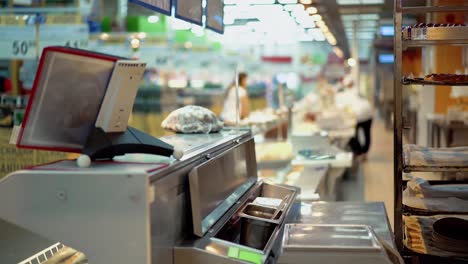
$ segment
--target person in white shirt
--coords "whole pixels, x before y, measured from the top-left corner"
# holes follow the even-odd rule
[[[232,125],[236,123],[236,91],[235,82],[233,82],[227,89],[225,93],[224,100],[223,110],[220,116],[223,121],[228,125]],[[247,82],[248,76],[245,72],[238,73],[239,97],[239,120],[242,120],[250,115],[250,101],[247,90]]]
[[[349,77],[344,78],[344,87],[343,91],[339,92],[335,95],[335,103],[338,108],[350,108],[356,117],[357,121],[355,136],[350,140],[349,145],[356,156],[366,155],[370,148],[371,142],[371,130],[373,115],[373,110],[370,102],[366,99],[360,96],[357,87],[355,87],[354,81]]]

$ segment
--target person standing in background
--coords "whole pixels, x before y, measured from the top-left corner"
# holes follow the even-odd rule
[[[356,115],[357,123],[354,137],[350,140],[349,145],[354,155],[363,159],[366,160],[366,155],[370,148],[371,144],[371,129],[373,117],[373,110],[371,104],[367,99],[360,96],[357,88],[351,76],[346,76],[343,81],[344,87],[343,91],[337,93],[335,97],[335,105],[339,108],[348,108]]]
[[[226,125],[232,125],[236,123],[236,85],[234,81],[226,90],[224,100],[223,110],[220,116],[224,121]],[[248,76],[245,72],[238,73],[239,97],[239,120],[242,120],[250,115],[250,101],[247,90],[247,84]]]

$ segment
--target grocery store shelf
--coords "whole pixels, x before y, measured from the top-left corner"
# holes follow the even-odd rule
[[[468,157],[467,148],[462,147],[456,148],[433,148],[421,147],[414,145],[404,145],[403,150],[403,168],[404,172],[468,172],[468,166],[466,165],[468,162]]]
[[[423,6],[420,6],[416,7],[402,7],[400,11],[404,14],[422,14],[440,12],[464,12],[468,11],[468,6],[427,6],[429,7]]]
[[[468,43],[468,39],[456,39],[454,40],[404,40],[403,42],[403,46],[404,48],[415,47],[421,47],[439,45],[467,45]]]
[[[427,81],[422,78],[411,78],[403,77],[402,82],[403,85],[428,85],[447,86],[468,86],[468,83],[462,82],[445,82],[431,81]]]

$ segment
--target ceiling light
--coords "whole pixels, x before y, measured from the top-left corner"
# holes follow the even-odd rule
[[[285,11],[289,11],[291,12],[296,11],[300,10],[298,11],[302,11],[304,10],[304,6],[301,4],[291,4],[289,5],[284,5],[283,8]]]
[[[297,4],[298,1],[296,0],[279,0],[277,1],[281,4]]]
[[[308,14],[312,14],[312,15],[317,13],[318,12],[317,8],[313,7],[308,7],[306,10],[306,11]]]
[[[313,21],[322,21],[322,16],[318,14],[317,14],[310,16]]]
[[[300,0],[300,3],[303,4],[312,4],[312,0]]]
[[[343,51],[339,48],[337,47],[333,47],[333,51],[339,58],[343,58],[344,56],[344,55]]]
[[[347,61],[348,66],[353,67],[357,65],[355,64],[357,64],[355,59],[353,58],[349,58]]]

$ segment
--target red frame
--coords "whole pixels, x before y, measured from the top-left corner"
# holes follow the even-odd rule
[[[58,52],[92,58],[110,61],[116,62],[122,58],[115,56],[92,52],[83,50],[57,46],[52,46],[44,48],[40,59],[37,72],[34,80],[32,89],[31,93],[25,113],[21,128],[17,142],[16,146],[19,148],[30,149],[38,149],[43,150],[64,152],[81,153],[82,149],[77,149],[62,147],[50,147],[27,145],[21,144],[24,131],[24,129],[28,123],[29,115],[36,93],[43,70],[45,57],[48,52]]]

